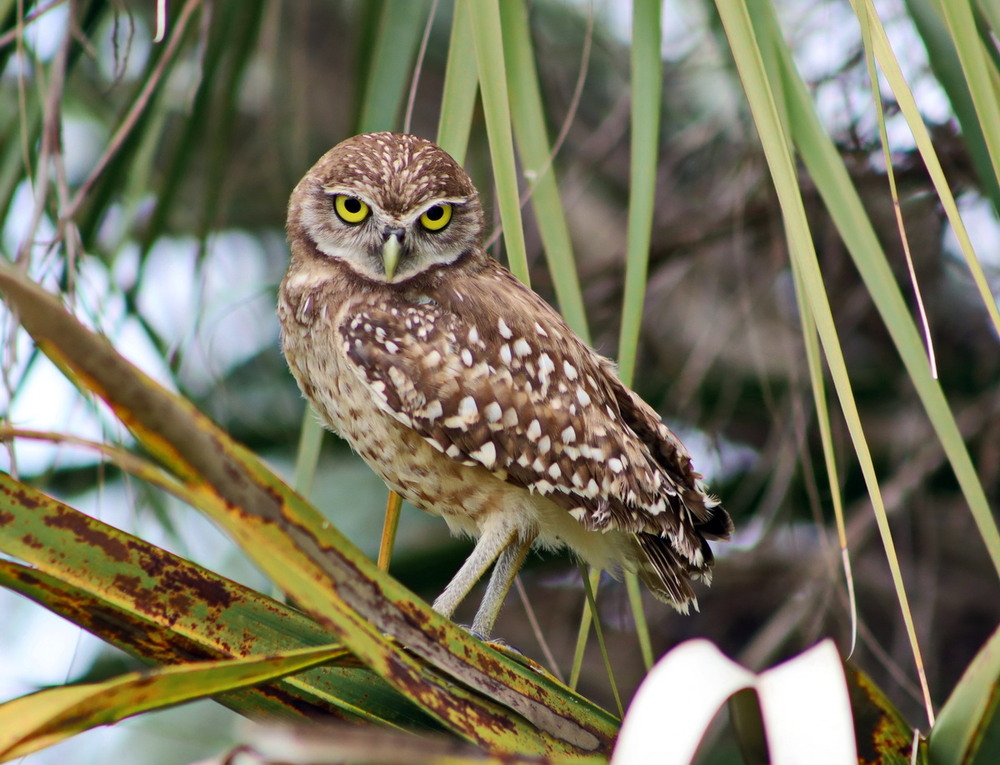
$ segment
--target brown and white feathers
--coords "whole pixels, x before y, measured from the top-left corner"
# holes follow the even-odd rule
[[[476,190],[463,170],[435,144],[412,136],[380,133],[353,137],[328,152],[295,188],[289,205],[288,234],[293,257],[281,289],[279,310],[285,354],[303,391],[330,427],[345,437],[387,482],[418,506],[477,536],[508,534],[509,538],[569,547],[598,566],[636,570],[654,594],[685,611],[695,599],[690,579],[710,580],[712,554],[706,540],[727,539],[733,527],[727,513],[706,492],[684,446],[649,407],[617,379],[612,364],[585,345],[554,310],[482,250],[483,218]],[[488,632],[495,612],[476,619]]]

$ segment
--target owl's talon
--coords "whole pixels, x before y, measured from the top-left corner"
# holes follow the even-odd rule
[[[530,658],[521,650],[507,641],[501,638],[495,638],[487,636],[476,630],[473,626],[461,624],[455,624],[473,637],[478,639],[491,648],[534,670],[547,673],[547,670]]]
[[[473,637],[485,643],[490,643],[490,638],[482,633],[473,628],[473,626],[459,623],[455,623],[455,625]]]
[[[484,634],[470,625],[460,624],[455,624],[473,637],[490,646],[503,652],[511,652],[523,656],[523,652],[502,638],[494,638]]]
[[[530,661],[524,652],[504,639],[498,638],[488,638],[483,641],[492,648],[500,652],[520,660]]]

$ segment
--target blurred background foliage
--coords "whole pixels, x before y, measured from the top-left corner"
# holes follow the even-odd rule
[[[451,2],[279,0],[171,2],[167,40],[154,43],[154,2],[0,0],[0,251],[65,300],[144,370],[187,396],[231,433],[291,478],[303,420],[303,403],[279,352],[273,297],[287,258],[282,229],[288,192],[321,153],[356,130],[376,107],[402,130],[407,105],[370,92],[373,62],[387,16],[408,20],[419,33],[397,40],[393,52],[417,78],[409,132],[436,136],[452,14]],[[700,594],[701,613],[684,618],[649,600],[646,611],[656,656],[687,637],[706,636],[750,668],[761,669],[830,635],[846,654],[852,627],[781,218],[770,177],[714,6],[698,0],[672,0],[664,6],[662,126],[648,284],[634,386],[680,434],[738,525],[735,541],[720,547],[714,585]],[[1000,619],[996,575],[960,491],[894,347],[814,188],[804,173],[800,180],[820,262],[893,530],[934,700],[939,705]],[[627,2],[530,2],[531,29],[551,139],[566,130],[555,161],[595,348],[616,358],[622,304],[629,175],[629,14]],[[892,160],[914,266],[928,313],[941,382],[993,508],[1000,498],[1000,359],[996,338],[913,142],[890,96],[885,105]],[[888,185],[857,21],[846,1],[777,2],[783,29],[907,296],[912,294]],[[195,515],[104,464],[94,451],[21,439],[0,448],[1,466],[73,505],[254,587],[267,586],[224,537]],[[919,688],[871,507],[846,429],[832,417],[858,608],[856,660],[911,719],[922,719]],[[928,63],[918,3],[879,3],[880,15],[906,72],[995,294],[1000,288],[1000,233],[996,179],[976,164],[938,74]],[[127,440],[97,404],[80,398],[9,320],[5,323],[0,411],[9,427]],[[119,672],[125,658],[70,635],[41,649],[36,636],[53,628],[30,605],[1,592],[0,695],[7,699],[34,686]],[[540,632],[563,674],[569,669],[584,599],[578,571],[567,559],[533,556],[521,577],[538,629],[515,597],[502,615],[496,633],[538,658]],[[380,482],[340,441],[328,437],[309,496],[363,550],[376,553],[386,493]],[[432,598],[464,558],[468,544],[448,537],[443,524],[411,509],[405,510],[391,572],[421,595]],[[598,602],[617,681],[627,700],[644,674],[624,586],[608,581]],[[477,111],[466,164],[493,212],[492,177],[483,119]],[[532,287],[555,303],[555,290],[530,208],[524,210]],[[580,692],[612,708],[607,676],[592,645],[580,679]],[[417,46],[432,7],[435,12],[423,56]],[[193,733],[214,744],[216,729]]]

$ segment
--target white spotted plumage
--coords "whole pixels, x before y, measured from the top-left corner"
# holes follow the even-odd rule
[[[650,407],[617,380],[612,365],[585,345],[549,306],[481,250],[482,214],[472,182],[444,152],[423,140],[389,133],[353,138],[329,152],[298,185],[289,206],[289,237],[293,258],[279,301],[284,353],[302,389],[327,423],[344,437],[389,484],[422,509],[444,516],[452,527],[480,536],[476,549],[434,606],[448,615],[496,556],[507,557],[511,565],[498,565],[473,627],[488,633],[525,550],[533,541],[552,547],[567,546],[597,566],[637,571],[654,593],[684,611],[694,600],[690,579],[710,579],[711,555],[706,539],[727,539],[732,525],[728,516],[705,491],[685,449]],[[340,226],[333,212],[322,213],[331,189],[363,198],[386,231],[402,231],[398,277],[380,274],[379,249],[390,235]],[[435,237],[420,229],[410,210],[423,210],[437,198],[452,206],[451,220]]]

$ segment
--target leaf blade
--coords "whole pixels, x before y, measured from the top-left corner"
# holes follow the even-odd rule
[[[0,263],[0,290],[40,347],[110,405],[146,448],[170,461],[200,499],[199,508],[226,529],[265,573],[323,625],[331,629],[366,664],[446,726],[477,744],[502,750],[573,753],[608,750],[616,729],[614,718],[561,684],[489,649],[431,609],[382,572],[307,503],[293,492],[251,453],[233,441],[187,401],[161,388],[120,356],[107,341],[84,329],[55,299],[8,264]]]
[[[0,761],[21,757],[96,726],[110,724],[134,715],[265,681],[308,668],[341,655],[346,649],[326,646],[294,650],[273,655],[175,666],[126,674],[101,683],[57,687],[37,692],[0,705]]]

